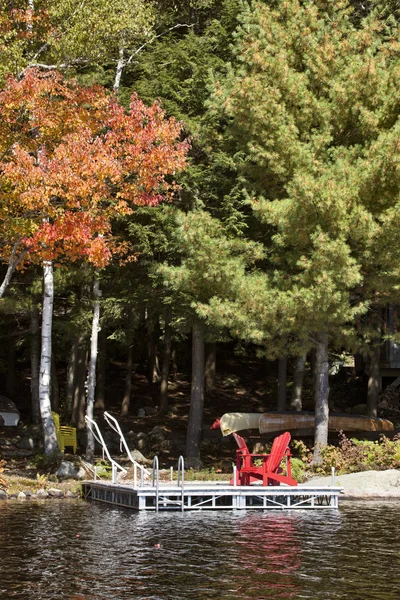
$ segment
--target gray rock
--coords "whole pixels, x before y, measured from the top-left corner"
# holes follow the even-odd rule
[[[151,462],[138,450],[134,450],[130,452],[133,459],[134,460],[139,463],[148,464]]]
[[[49,497],[49,494],[45,489],[41,488],[43,489],[39,489],[36,493],[37,498],[44,499]]]
[[[164,440],[161,444],[161,449],[164,451],[172,451],[174,447],[174,445],[172,441],[170,440]]]
[[[18,448],[27,450],[31,450],[35,448],[35,444],[34,440],[32,436],[24,436],[16,445]]]
[[[7,500],[8,496],[6,492],[5,491],[0,489],[0,500]]]
[[[146,433],[140,432],[139,434],[138,432],[137,438],[136,445],[139,450],[144,450],[146,447],[148,443],[148,437]]]
[[[29,498],[30,497],[34,494],[33,493],[31,490],[25,490],[23,491],[25,495],[25,496]]]
[[[48,491],[49,496],[52,497],[59,498],[63,498],[64,496],[64,495],[63,491],[55,488],[50,488]]]
[[[164,427],[160,426],[156,426],[151,430],[150,435],[157,435],[162,434],[160,435],[166,436],[168,433],[167,429]]]
[[[77,478],[79,480],[83,480],[88,479],[88,475],[86,470],[81,466],[78,471]]]
[[[33,493],[32,495],[31,493],[30,499],[33,500],[37,499],[37,494]]]
[[[20,491],[17,497],[18,500],[26,500],[27,496],[26,495],[22,490],[21,493]]]
[[[339,475],[335,476],[335,485],[343,488],[343,493],[345,498],[396,498],[400,499],[400,470],[388,470],[382,471],[368,471]],[[331,485],[331,477],[316,477],[308,481],[305,485]]]
[[[165,439],[165,435],[161,433],[156,433],[158,434],[151,434],[149,435],[149,439],[152,445],[160,445]]]
[[[75,494],[69,490],[67,490],[66,494],[65,492],[65,497],[68,498],[73,498],[77,497],[77,494]]]
[[[60,465],[56,473],[57,478],[61,479],[65,478],[74,479],[79,479],[79,471],[75,466],[73,462],[69,461],[63,460]]]

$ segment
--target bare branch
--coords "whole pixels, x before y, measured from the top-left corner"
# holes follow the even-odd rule
[[[27,253],[27,249],[23,249],[21,253],[17,257],[17,252],[19,245],[20,247],[21,240],[18,240],[14,245],[11,254],[8,265],[7,271],[3,282],[0,287],[0,298],[3,296],[5,291],[11,280],[13,274],[16,268],[21,262]]]

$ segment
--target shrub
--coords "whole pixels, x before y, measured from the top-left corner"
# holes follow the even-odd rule
[[[371,470],[400,469],[400,439],[398,435],[392,440],[382,436],[379,442],[365,441],[347,438],[341,431],[338,446],[328,446],[322,450],[323,464],[316,470],[319,472],[329,474],[333,466],[340,473],[347,473]]]
[[[306,465],[304,461],[299,458],[293,457],[291,460],[291,465],[292,477],[301,484],[305,479],[305,473]]]

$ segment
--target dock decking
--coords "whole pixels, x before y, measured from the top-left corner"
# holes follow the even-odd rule
[[[171,483],[160,483],[156,485],[142,485],[138,486],[94,480],[82,483],[83,498],[137,510],[157,511],[166,510],[186,511],[191,510],[228,510],[259,509],[263,510],[274,509],[297,509],[338,508],[338,498],[341,491],[340,487],[327,486],[323,487],[301,486],[294,487],[288,486],[268,486],[264,487],[259,485],[243,486],[232,486],[225,482],[185,482],[184,486]]]

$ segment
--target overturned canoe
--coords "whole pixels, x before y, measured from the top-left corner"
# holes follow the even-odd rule
[[[358,415],[353,415],[338,413],[331,413],[329,417],[328,429],[331,431],[338,431],[355,432],[359,431],[372,432],[386,432],[394,430],[394,426],[391,421],[384,419]],[[297,412],[299,413],[265,413],[260,416],[259,423],[259,429],[260,433],[270,433],[278,431],[309,429],[313,429],[315,424],[315,413]]]
[[[255,413],[226,413],[219,419],[215,423],[213,427],[219,426],[224,437],[234,432],[250,429],[257,429],[262,433],[274,433],[284,431],[288,431],[313,430],[315,422],[315,414],[306,412],[272,412],[263,414]],[[392,422],[388,420],[379,418],[373,418],[365,416],[334,413],[329,416],[329,424],[328,426],[330,431],[338,431],[342,430],[348,432],[356,431],[383,432],[393,431],[394,427]]]

